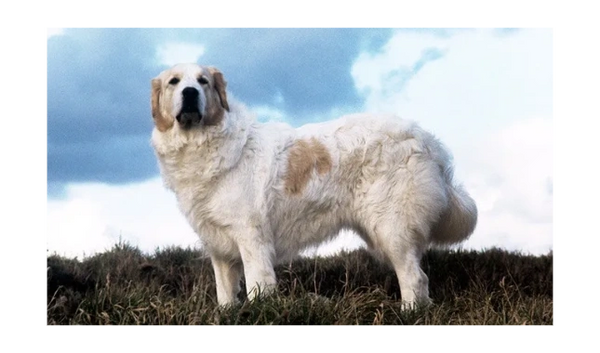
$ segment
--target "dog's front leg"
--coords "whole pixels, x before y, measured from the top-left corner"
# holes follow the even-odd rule
[[[211,259],[215,276],[216,284],[217,298],[218,304],[222,306],[235,303],[237,300],[237,295],[240,290],[240,283],[242,272],[242,265],[239,261],[235,262],[225,260],[215,256],[211,256]]]
[[[248,299],[252,300],[260,294],[265,294],[272,293],[276,288],[276,278],[273,264],[274,260],[274,249],[272,244],[268,243],[251,241],[240,246],[240,251],[243,263]]]

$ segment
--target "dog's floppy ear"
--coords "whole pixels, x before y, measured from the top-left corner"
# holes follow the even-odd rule
[[[160,78],[154,78],[151,83],[151,103],[152,115],[154,122],[156,126],[159,131],[164,132],[171,128],[174,123],[173,119],[169,119],[165,117],[161,114],[160,104],[161,82]]]
[[[221,105],[225,110],[229,111],[229,106],[227,101],[226,88],[226,82],[224,79],[223,75],[217,68],[213,67],[209,67],[208,70],[211,74],[213,78],[214,84],[214,88],[218,94],[220,99]]]

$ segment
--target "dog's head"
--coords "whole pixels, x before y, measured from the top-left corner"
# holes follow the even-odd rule
[[[206,67],[193,64],[178,64],[162,72],[152,80],[151,109],[155,125],[159,131],[164,132],[172,128],[176,122],[181,129],[189,129],[201,125],[218,125],[223,119],[225,111],[229,111],[226,93],[226,83],[221,72],[213,67]]]

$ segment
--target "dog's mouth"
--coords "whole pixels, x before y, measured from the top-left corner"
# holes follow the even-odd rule
[[[198,107],[184,107],[176,117],[178,122],[182,128],[187,129],[199,124],[202,118],[202,116],[199,111]]]

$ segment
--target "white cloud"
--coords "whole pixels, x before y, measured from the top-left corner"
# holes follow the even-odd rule
[[[53,36],[57,36],[65,34],[64,33],[64,28],[47,28],[47,38],[49,38]]]
[[[500,36],[493,30],[457,31],[453,36],[441,37],[431,34],[408,32],[398,32],[379,54],[363,54],[356,60],[352,72],[357,87],[366,97],[365,109],[371,111],[389,111],[397,113],[404,117],[416,120],[424,127],[434,132],[452,147],[460,145],[484,131],[492,131],[502,127],[508,122],[536,116],[551,117],[552,111],[552,32],[548,30],[521,30],[509,35]],[[443,58],[428,61],[414,77],[403,86],[394,87],[389,82],[394,73],[410,70],[431,48],[443,53]]]
[[[255,106],[250,108],[252,112],[256,114],[258,120],[264,122],[270,121],[271,122],[286,122],[287,118],[284,111],[278,109],[272,106],[266,105],[261,105],[259,106]]]
[[[366,247],[366,243],[354,232],[349,230],[341,230],[337,237],[317,247],[312,247],[307,249],[302,252],[302,255],[310,257],[317,255],[322,256],[329,256],[334,255],[338,252],[344,250],[349,251]]]
[[[66,200],[48,200],[48,251],[70,256],[82,256],[84,253],[88,255],[112,247],[120,238],[145,251],[150,252],[159,247],[175,245],[186,246],[198,246],[198,238],[189,226],[177,207],[174,195],[164,188],[160,179],[156,178],[145,182],[122,186],[112,186],[101,184],[78,184],[69,186]]]
[[[180,63],[196,63],[206,50],[202,45],[177,42],[179,43],[168,43],[159,47],[157,50],[157,58],[160,64],[167,66],[171,66]]]
[[[465,244],[469,247],[476,248],[497,246],[534,253],[545,253],[552,248],[553,240],[552,224],[553,220],[553,156],[552,152],[553,138],[552,120],[548,119],[534,118],[513,123],[505,128],[490,135],[482,136],[478,142],[478,148],[472,151],[471,157],[464,166],[463,182],[478,204],[479,212],[478,226],[472,238]]]
[[[48,240],[47,247],[50,252],[56,252],[62,255],[73,256],[81,256],[84,254],[91,254],[99,250],[108,245],[107,223],[104,211],[95,201],[75,196],[67,202],[49,202],[48,213]]]

